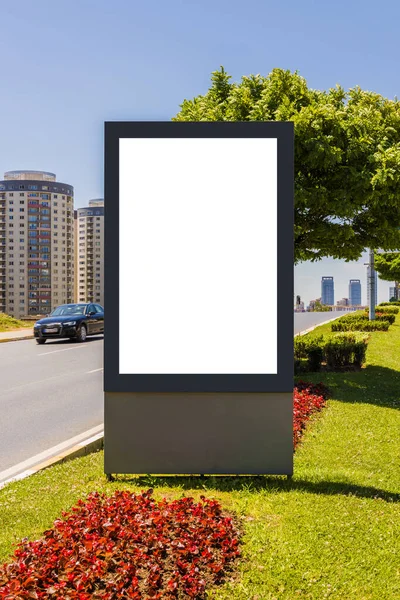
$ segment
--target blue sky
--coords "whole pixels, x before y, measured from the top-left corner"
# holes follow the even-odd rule
[[[369,0],[336,1],[286,0],[146,0],[1,0],[1,23],[0,52],[1,60],[0,129],[0,172],[16,169],[38,169],[56,172],[58,180],[72,184],[75,189],[76,206],[84,206],[89,199],[103,196],[103,121],[108,120],[168,120],[178,112],[180,102],[208,90],[211,72],[222,64],[235,80],[252,73],[267,74],[275,67],[299,71],[313,88],[326,89],[338,83],[347,88],[357,85],[392,98],[400,93],[398,38],[400,2],[393,0],[378,4]],[[320,296],[320,276],[334,275],[336,300],[347,295],[348,279],[357,277],[366,282],[365,259],[349,264],[327,260],[313,265],[303,264],[295,270],[295,291],[307,300]],[[379,282],[378,300],[387,300],[389,282]]]

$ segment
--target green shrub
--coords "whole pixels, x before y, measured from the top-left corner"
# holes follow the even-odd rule
[[[387,306],[383,305],[385,306],[377,306],[375,310],[380,313],[391,314],[398,314],[399,312],[399,306]],[[364,310],[367,314],[369,313],[369,309],[368,308]]]
[[[367,319],[360,319],[352,321],[345,321],[340,319],[332,323],[331,328],[333,332],[360,331],[387,331],[390,325],[389,320],[378,320],[370,321]]]
[[[379,308],[383,306],[400,306],[400,301],[399,301],[395,300],[397,301],[385,302],[381,302],[378,306],[377,308]]]
[[[298,372],[303,370],[310,371],[319,371],[324,357],[323,347],[324,343],[323,336],[315,337],[304,336],[295,336],[294,345],[295,371]]]
[[[396,316],[395,314],[387,313],[376,313],[375,315],[375,319],[378,321],[389,321],[390,325],[391,325],[395,322],[396,318]]]
[[[340,318],[337,322],[350,322],[352,323],[360,321],[369,321],[369,315],[364,313],[351,313],[353,314],[346,315]],[[375,313],[375,321],[389,321],[390,324],[393,324],[395,321],[397,315],[389,313],[384,313],[380,311]]]
[[[347,314],[339,319],[339,321],[351,322],[359,320],[368,320],[368,315],[363,312],[354,312],[356,313],[351,313]]]
[[[365,362],[367,343],[369,337],[367,334],[351,333],[340,333],[329,336],[325,341],[324,348],[326,363],[329,368],[334,370],[350,366],[355,366],[360,367]]]
[[[323,363],[326,363],[327,367],[333,370],[351,366],[360,367],[365,360],[367,339],[369,338],[368,334],[355,332],[348,332],[344,333],[335,333],[324,336],[314,337],[306,335],[304,336],[297,336],[294,341],[295,371],[297,373],[306,371],[311,372],[320,370]]]

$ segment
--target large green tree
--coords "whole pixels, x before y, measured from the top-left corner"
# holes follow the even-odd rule
[[[231,83],[231,77],[222,68],[212,74],[210,87],[205,95],[200,95],[191,100],[184,100],[174,121],[294,121],[295,130],[295,262],[332,257],[349,261],[359,259],[365,248],[379,248],[386,251],[400,248],[400,201],[400,102],[389,100],[376,93],[364,91],[357,87],[346,92],[339,85],[327,91],[312,90],[298,73],[275,69],[266,77],[255,75],[243,77],[240,83]]]
[[[396,292],[395,300],[397,300],[400,296],[400,252],[375,252],[374,257],[375,268],[379,276],[382,280],[395,282]]]

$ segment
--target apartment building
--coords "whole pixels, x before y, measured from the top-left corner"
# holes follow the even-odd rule
[[[0,184],[0,312],[5,312],[18,318],[30,315],[48,314],[57,305],[73,302],[73,267],[74,263],[73,216],[73,187],[67,183],[56,182],[56,174],[42,171],[18,170],[6,172]]]
[[[94,199],[89,201],[89,206],[84,208],[80,208],[75,211],[75,271],[76,275],[75,294],[75,298],[77,302],[94,302],[104,305],[104,199]]]

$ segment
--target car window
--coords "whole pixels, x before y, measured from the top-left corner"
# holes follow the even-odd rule
[[[101,306],[96,304],[95,306],[94,304],[95,309],[97,313],[102,313],[104,312],[102,307]]]
[[[87,314],[91,313],[92,312],[96,312],[95,308],[93,304],[89,304],[91,305],[88,305],[87,310]]]
[[[70,305],[63,305],[59,307],[56,308],[51,314],[51,316],[64,316],[79,315],[83,315],[85,310],[85,305],[79,305],[74,304]]]

